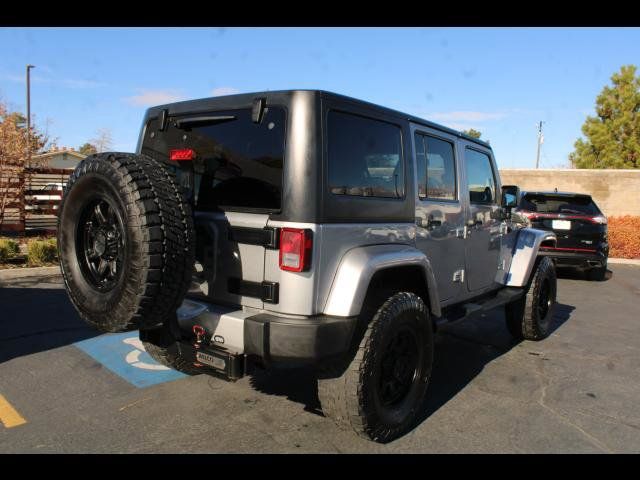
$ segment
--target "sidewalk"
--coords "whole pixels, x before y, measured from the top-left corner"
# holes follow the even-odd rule
[[[0,270],[0,283],[22,278],[61,275],[60,266],[52,266],[50,267],[19,268],[5,269]]]

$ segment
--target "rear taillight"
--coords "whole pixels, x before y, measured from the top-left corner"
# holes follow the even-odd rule
[[[309,270],[311,263],[312,239],[312,234],[311,230],[305,229],[283,228],[280,231],[280,241],[279,264],[281,269],[287,271],[299,272]]]
[[[591,217],[590,219],[592,223],[606,225],[607,223],[607,218],[603,215],[598,215],[600,216]]]
[[[192,149],[170,149],[170,160],[175,161],[192,161],[195,157],[195,151]]]

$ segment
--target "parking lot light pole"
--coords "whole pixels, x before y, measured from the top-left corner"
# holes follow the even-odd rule
[[[28,165],[31,166],[31,135],[30,126],[31,122],[30,107],[30,69],[36,67],[30,64],[26,66],[26,72],[27,104],[27,153]]]

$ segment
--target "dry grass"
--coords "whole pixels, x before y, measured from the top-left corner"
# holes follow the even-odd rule
[[[41,266],[55,262],[57,259],[57,244],[55,238],[51,238],[47,239],[34,239],[29,241],[27,245],[27,265],[31,267],[37,266]]]
[[[11,239],[4,238],[0,238],[0,262],[3,262],[15,256],[19,253],[19,243]]]

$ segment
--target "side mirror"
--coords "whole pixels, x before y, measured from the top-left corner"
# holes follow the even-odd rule
[[[519,187],[514,185],[507,185],[502,187],[502,200],[501,202],[503,207],[509,210],[516,207],[517,205],[520,192]]]

